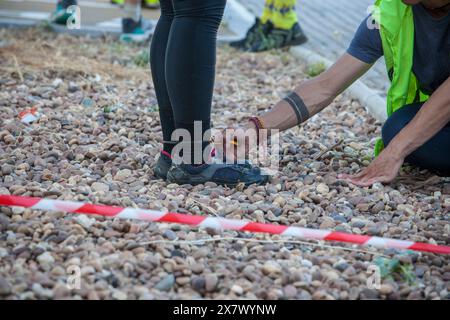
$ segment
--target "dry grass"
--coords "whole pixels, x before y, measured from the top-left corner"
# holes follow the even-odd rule
[[[3,29],[0,33],[4,43],[0,50],[1,71],[11,74],[15,78],[19,78],[22,82],[25,74],[55,74],[61,77],[70,77],[77,76],[86,77],[90,75],[99,75],[105,79],[119,79],[148,80],[149,74],[147,69],[138,67],[128,63],[124,65],[117,56],[118,53],[130,57],[136,55],[137,47],[125,48],[118,44],[112,48],[108,39],[96,38],[75,37],[68,35],[56,35],[57,41],[46,41],[46,39],[39,39],[38,34],[42,34],[39,29],[30,29],[15,31]],[[108,60],[99,60],[96,54],[98,50],[107,52]],[[92,44],[99,47],[91,51]],[[65,43],[59,47],[58,43]]]

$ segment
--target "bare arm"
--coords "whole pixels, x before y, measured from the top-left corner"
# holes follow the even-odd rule
[[[310,116],[312,116],[319,112],[329,105],[335,98],[366,72],[370,69],[371,65],[363,62],[346,53],[332,66],[326,71],[315,78],[303,82],[295,88],[295,92],[301,97],[308,109]],[[261,118],[267,129],[278,129],[281,131],[294,127],[297,123],[296,115],[293,109],[286,101],[282,100],[275,105],[272,109],[261,116]]]
[[[400,131],[378,157],[365,169],[357,175],[341,175],[339,178],[348,179],[353,183],[360,186],[369,186],[377,182],[390,182],[394,180],[398,172],[406,157],[429,140],[445,126],[450,120],[450,78],[448,78],[421,108],[411,122]]]

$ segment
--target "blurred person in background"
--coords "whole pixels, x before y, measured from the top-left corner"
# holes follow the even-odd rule
[[[55,11],[51,14],[51,19],[50,17],[51,22],[58,24],[62,24],[65,25],[72,14],[66,11],[68,10],[66,9],[73,5],[77,5],[77,0],[58,0],[57,2]]]
[[[253,26],[248,30],[244,39],[230,43],[230,45],[235,48],[243,51],[258,52],[291,46],[300,45],[304,43],[308,40],[299,24],[296,9],[296,0],[266,0],[263,12],[261,18],[256,18]]]
[[[129,42],[142,42],[148,40],[150,33],[150,26],[145,24],[143,21],[141,13],[141,0],[112,0],[111,2],[122,6],[123,13],[122,24],[122,34],[120,38],[122,41]],[[72,14],[66,10],[73,5],[77,5],[77,0],[58,0],[55,11],[52,13],[51,22],[58,24],[65,25]],[[147,7],[158,8],[159,6],[159,0],[146,0],[144,1]]]
[[[152,9],[156,9],[160,8],[159,0],[142,0],[141,3],[143,8]],[[110,0],[110,1],[112,4],[121,5],[121,6],[125,4],[126,0]]]

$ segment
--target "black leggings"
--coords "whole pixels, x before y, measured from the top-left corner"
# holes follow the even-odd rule
[[[161,16],[157,24],[153,37],[150,51],[152,76],[155,88],[164,140],[164,150],[170,153],[173,147],[173,143],[167,143],[171,138],[172,132],[176,129],[187,129],[193,138],[194,121],[202,121],[202,134],[210,128],[210,117],[215,75],[217,30],[220,24],[225,6],[227,0],[160,0],[161,8]]]
[[[446,175],[450,175],[450,122],[444,127],[438,133],[406,158],[406,162],[416,166]],[[408,105],[396,111],[386,122],[383,127],[382,132],[383,141],[385,145],[388,145],[393,138],[414,118],[422,106],[422,102],[416,104]]]

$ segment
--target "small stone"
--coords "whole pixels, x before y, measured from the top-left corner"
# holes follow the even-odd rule
[[[179,277],[177,278],[176,279],[176,283],[181,286],[183,286],[189,283],[190,283],[191,280],[190,277]]]
[[[243,288],[241,286],[237,285],[233,285],[231,288],[231,291],[237,295],[241,296],[244,292]]]
[[[119,170],[114,177],[115,180],[119,181],[123,181],[130,177],[132,173],[131,174],[131,170],[127,169],[122,169],[124,170]]]
[[[140,232],[140,226],[137,224],[132,224],[131,223],[130,228],[128,232],[134,234],[136,234]]]
[[[12,210],[13,214],[21,214],[25,212],[25,208],[21,207],[12,207]]]
[[[336,222],[345,223],[347,222],[347,218],[339,214],[334,213],[334,214],[331,215],[331,218]]]
[[[204,269],[204,265],[200,263],[196,263],[191,266],[191,271],[196,274],[200,274],[202,273]]]
[[[372,214],[377,214],[381,211],[385,209],[385,205],[383,201],[381,201],[377,202],[370,210]]]
[[[349,266],[349,264],[344,260],[339,260],[334,266],[334,268],[341,272],[344,272]]]
[[[361,229],[365,227],[367,224],[367,222],[363,220],[355,218],[354,217],[351,221],[351,225],[353,228],[357,228]]]
[[[205,289],[205,285],[206,283],[205,278],[201,277],[193,277],[192,282],[191,280],[191,285],[194,290],[198,292],[203,292]]]
[[[55,261],[55,260],[52,255],[48,252],[45,252],[43,253],[37,257],[37,260],[40,264],[42,266],[45,268],[46,267],[50,267]]]
[[[68,88],[68,92],[70,93],[74,93],[78,91],[79,91],[80,88],[73,82],[70,82]]]
[[[59,78],[57,78],[52,82],[52,86],[56,88],[60,86],[63,82],[63,80]]]
[[[306,259],[302,259],[301,261],[301,265],[307,268],[311,268],[313,265],[313,263],[309,260]]]
[[[320,183],[322,184],[318,184],[316,188],[316,191],[320,193],[321,194],[325,194],[329,193],[329,188],[326,184]]]
[[[116,300],[127,300],[127,294],[125,292],[117,290],[115,290],[112,294],[112,298]]]
[[[205,280],[205,288],[207,292],[212,292],[216,290],[218,283],[218,277],[215,275],[206,275]]]
[[[0,296],[8,296],[10,293],[11,295],[12,288],[9,282],[4,278],[0,276]]]
[[[282,272],[282,268],[281,267],[277,262],[273,261],[268,261],[263,265],[262,270],[262,271],[265,275],[269,275],[278,274]]]
[[[85,215],[80,215],[75,217],[75,221],[85,228],[86,229],[90,229],[90,228],[95,222],[95,220],[90,218]]]
[[[450,281],[450,272],[445,272],[442,277],[443,280],[446,281]]]
[[[415,211],[413,206],[412,205],[404,204],[401,204],[397,205],[397,210],[406,212],[407,213],[412,216],[416,215],[416,211]]]
[[[9,175],[13,172],[14,168],[15,167],[9,164],[3,164],[1,167],[1,171],[4,176]]]
[[[38,297],[48,299],[52,298],[54,296],[53,291],[49,289],[43,288],[41,284],[37,283],[34,283],[32,286],[32,290]]]
[[[164,231],[163,236],[164,237],[170,240],[174,240],[177,239],[177,236],[175,232],[169,229],[168,229]]]
[[[319,228],[322,229],[330,229],[334,227],[335,225],[335,223],[333,219],[326,217],[325,217]]]
[[[175,283],[175,278],[173,274],[169,274],[171,275],[168,275],[159,282],[157,283],[155,287],[157,290],[164,291],[170,291],[170,290],[173,286]]]
[[[295,286],[291,285],[288,285],[283,288],[283,291],[286,298],[291,299],[295,298],[297,294],[297,289]]]
[[[362,290],[360,294],[361,295],[361,299],[366,299],[371,300],[378,299],[379,297],[378,291],[371,289],[366,288]]]
[[[392,286],[393,285],[387,284],[382,284],[380,287],[379,292],[384,295],[388,295],[392,293],[394,289]]]
[[[99,182],[95,182],[91,185],[91,189],[96,192],[105,192],[105,193],[109,191],[110,189],[110,187],[106,184]]]

